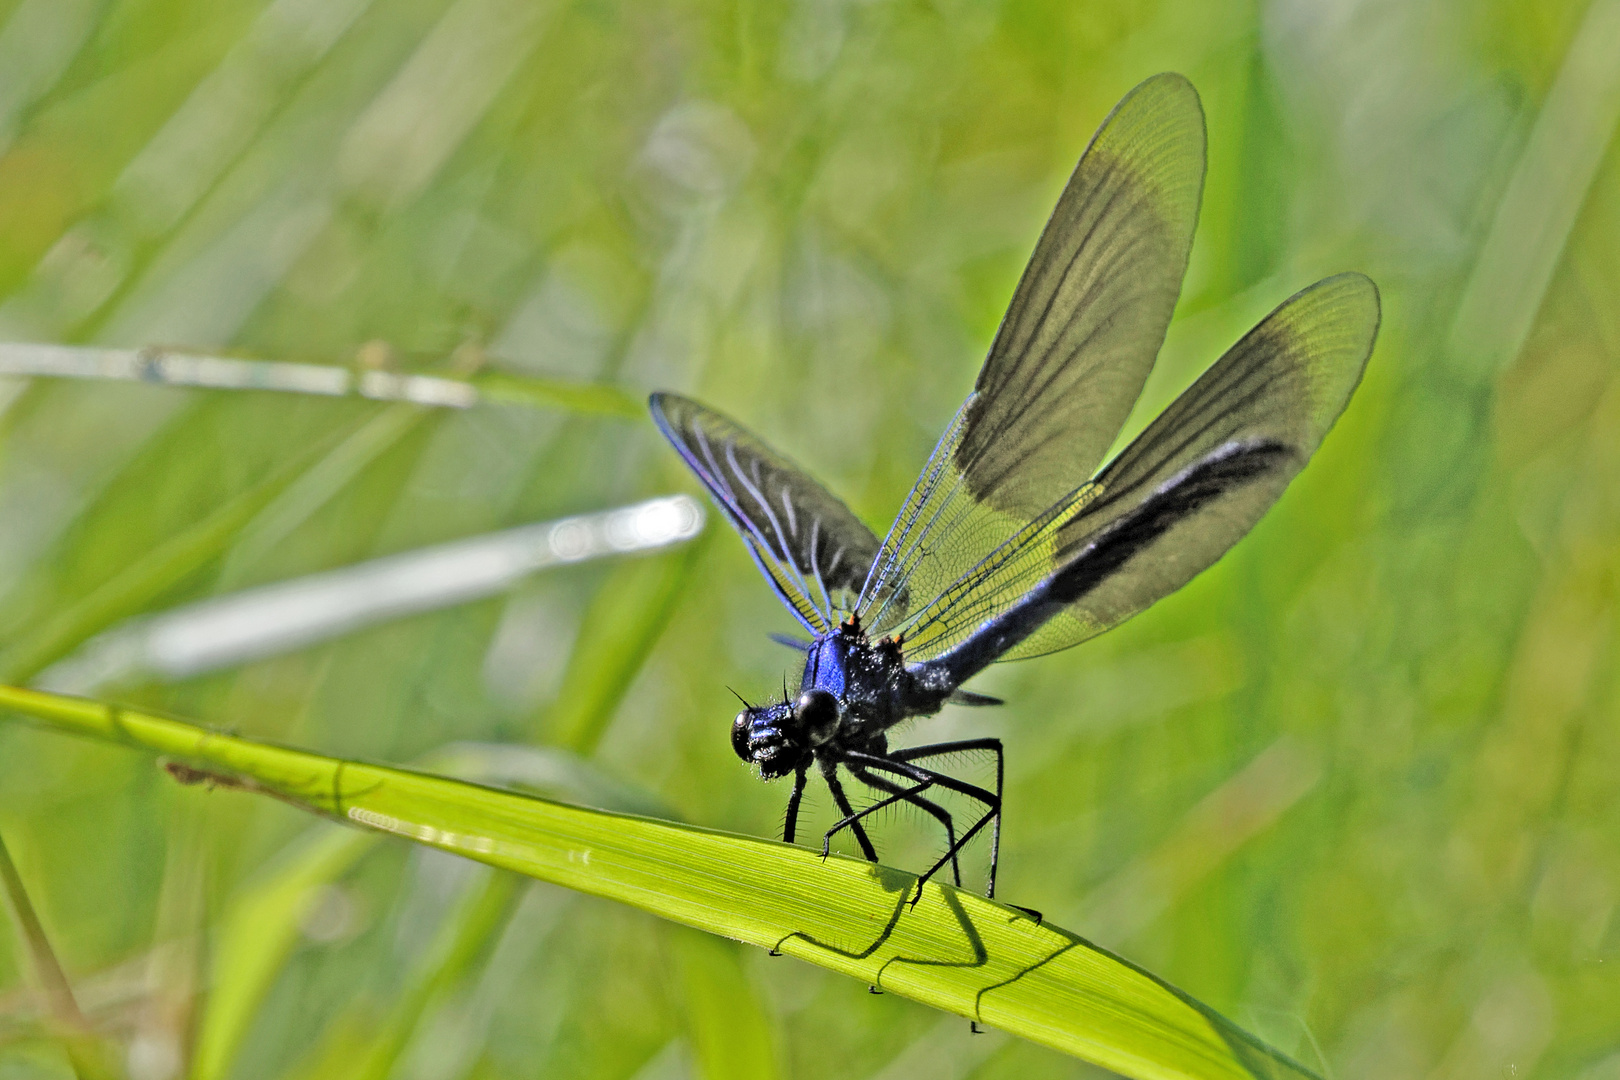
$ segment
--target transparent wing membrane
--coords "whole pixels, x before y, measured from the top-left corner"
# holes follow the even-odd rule
[[[953,462],[978,500],[1026,520],[1038,515],[1089,477],[1113,442],[1138,397],[1159,350],[1179,294],[1196,225],[1205,168],[1204,117],[1195,89],[1180,75],[1167,74],[1148,79],[1125,97],[1101,126],[1077,166],[1039,240],[980,373]]]
[[[997,549],[1024,524],[1015,516],[999,511],[974,498],[954,465],[954,456],[962,438],[968,405],[964,405],[942,436],[890,530],[856,607],[871,634],[887,634],[908,623],[912,598],[939,597],[975,563]]]
[[[1026,524],[984,558],[894,628],[904,642],[908,659],[923,659],[942,653],[985,621],[1006,610],[1051,573],[1058,559],[1058,537],[1064,523],[1096,493],[1094,486],[1086,485]]]
[[[1205,159],[1203,114],[1195,91],[1180,75],[1163,75],[1147,80],[1126,96],[1105,121],[1082,156],[1038,242],[971,395],[938,445],[886,540],[858,610],[875,633],[909,628],[911,647],[925,655],[932,644],[948,644],[962,615],[941,611],[947,595],[980,612],[1051,570],[1054,512],[1086,483],[1132,409],[1160,347],[1180,289],[1196,223]],[[935,598],[913,619],[906,605]]]

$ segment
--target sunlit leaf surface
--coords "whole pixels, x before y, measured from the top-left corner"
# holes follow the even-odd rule
[[[171,773],[184,782],[243,787],[341,820],[630,905],[697,928],[790,955],[1019,1035],[1135,1078],[1312,1076],[1173,988],[1056,925],[949,887],[930,883],[913,906],[914,875],[842,857],[824,862],[808,850],[669,823],[585,809],[433,776],[319,756],[226,736],[136,710],[0,686],[0,705],[60,728],[174,755]],[[270,919],[274,907],[308,902],[310,884],[333,875],[334,861],[354,858],[355,841],[330,835],[255,896],[260,919]],[[682,944],[699,1011],[715,977],[700,946]],[[377,1052],[392,1062],[421,1008],[393,1021]],[[722,1050],[713,1031],[700,1039],[698,1052],[720,1058],[761,1053],[741,1043]],[[451,919],[435,952],[463,952],[461,920]],[[279,943],[236,938],[259,957],[273,958]],[[204,1075],[218,1075],[221,1049],[205,1044]],[[362,1074],[384,1075],[384,1066],[370,1063]],[[253,965],[245,954],[226,970]],[[729,1062],[722,1071],[742,1076],[742,1067]]]

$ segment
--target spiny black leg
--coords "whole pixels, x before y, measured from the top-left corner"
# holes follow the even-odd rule
[[[853,828],[863,819],[873,813],[897,802],[904,801],[911,795],[930,786],[931,782],[924,782],[911,789],[900,790],[894,795],[857,811],[853,811],[834,825],[824,834],[823,853],[824,857],[830,853],[830,840],[839,831],[845,828]],[[866,782],[867,778],[856,776]]]
[[[950,776],[904,761],[857,752],[848,752],[845,758],[851,767],[862,766],[904,776],[917,782],[932,780],[936,785],[976,799],[988,808],[986,814],[961,836],[946,854],[918,879],[917,892],[911,901],[913,905],[921,898],[923,884],[929,879],[1000,812],[1000,796]],[[988,747],[959,744],[938,744],[934,747],[913,748],[910,753],[922,756],[933,756],[928,752],[947,753],[962,749],[983,749]],[[938,747],[951,747],[942,751]]]
[[[857,766],[852,766],[849,771],[862,782],[881,791],[892,793],[893,797],[880,801],[860,812],[861,817],[899,801],[904,801],[921,809],[941,823],[947,835],[947,849],[954,848],[956,839],[953,820],[950,814],[935,802],[920,797],[920,792],[934,785],[932,780],[921,782],[908,789],[904,789]],[[958,860],[952,857],[953,882],[958,888],[962,884]]]
[[[995,754],[996,764],[995,804],[991,812],[994,818],[991,839],[990,864],[986,896],[993,899],[999,860],[999,847],[1004,776],[1004,751],[1001,741],[995,737],[914,747],[894,752],[889,756],[896,761],[914,761],[952,753],[988,750]]]
[[[830,762],[824,762],[822,766],[823,775],[838,809],[847,817],[852,816],[854,811],[836,776],[836,765]],[[849,826],[867,860],[871,862],[878,862],[875,850],[859,821],[855,821]]]
[[[919,878],[917,891],[910,902],[913,907],[920,900],[922,892],[922,885],[943,867],[954,855],[955,851],[966,845],[994,816],[993,810],[982,817],[964,834],[953,849],[942,857]]]
[[[925,781],[908,790],[883,782],[875,783],[873,778],[852,768],[851,773],[864,783],[895,793],[889,797],[850,814],[835,824],[824,834],[823,853],[824,859],[830,852],[830,841],[837,832],[845,828],[855,828],[861,820],[881,809],[902,801],[925,805],[927,801],[915,798],[918,792],[931,786],[932,781]]]
[[[790,844],[794,843],[796,831],[796,824],[802,796],[807,782],[807,766],[801,766],[795,771],[794,786],[787,807],[784,826],[784,842]]]
[[[998,797],[988,790],[961,780],[944,773],[913,764],[905,760],[853,751],[844,754],[846,766],[851,768],[862,767],[899,775],[917,782],[929,780],[935,785],[972,798],[984,805],[993,808],[998,805]]]
[[[950,861],[953,877],[953,884],[960,889],[962,882],[957,853],[962,849],[957,839],[954,828],[954,822],[951,816],[944,808],[928,799],[918,797],[909,801],[940,821],[946,832],[947,838],[947,857]]]

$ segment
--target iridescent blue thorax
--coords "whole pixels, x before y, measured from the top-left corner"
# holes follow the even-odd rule
[[[849,663],[852,649],[860,646],[841,628],[830,632],[813,642],[807,651],[800,687],[800,693],[813,689],[825,690],[839,700],[843,698],[849,682]]]
[[[898,644],[889,638],[872,643],[853,619],[816,638],[807,649],[798,695],[781,702],[745,708],[733,725],[733,745],[739,756],[758,765],[764,777],[776,777],[807,766],[821,751],[883,753],[886,746],[885,731],[906,718],[937,712],[947,695],[922,686],[905,665]]]

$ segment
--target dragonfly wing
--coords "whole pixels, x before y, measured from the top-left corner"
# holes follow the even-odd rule
[[[654,421],[703,484],[748,545],[752,555],[783,600],[811,633],[821,634],[836,624],[835,612],[851,609],[880,545],[876,537],[836,496],[736,422],[687,398],[669,393],[656,393],[649,402]]]
[[[977,380],[954,459],[976,499],[1026,519],[1040,513],[1091,475],[1128,417],[1161,346],[1180,291],[1195,230],[1205,168],[1205,121],[1196,91],[1182,75],[1164,74],[1143,82],[1119,103],[1094,136],[1042,233]]]
[[[1068,647],[1116,625],[1187,583],[1250,530],[1307,462],[1342,411],[1362,374],[1380,323],[1378,291],[1369,278],[1351,272],[1321,281],[1288,299],[1233,347],[1105,468],[1068,509],[1061,510],[1039,532],[988,561],[957,587],[958,601],[923,613],[915,631],[921,641],[932,641],[934,658],[918,666],[952,685],[996,659],[1024,658]],[[1051,569],[1038,581],[1029,581],[1030,572],[1044,563]]]
[[[875,631],[898,625],[905,615],[901,596],[927,600],[1089,478],[1124,424],[1157,355],[1181,287],[1196,222],[1205,166],[1204,120],[1197,93],[1183,77],[1167,73],[1147,80],[1125,97],[1100,127],[1069,180],[1034,250],[971,394],[933,455],[892,528],[862,599],[862,617]]]

